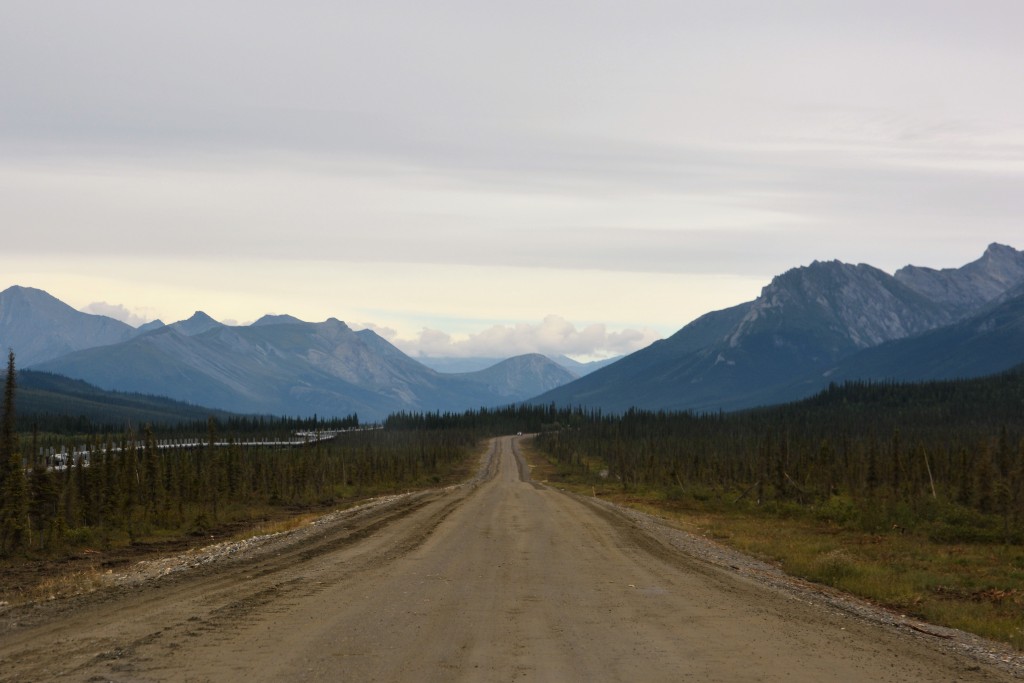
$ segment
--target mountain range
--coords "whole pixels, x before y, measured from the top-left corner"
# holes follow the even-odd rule
[[[993,243],[979,259],[960,268],[939,270],[909,266],[891,275],[868,265],[851,265],[832,260],[795,268],[773,279],[756,300],[702,316],[672,335],[611,365],[535,398],[536,403],[585,406],[618,413],[632,407],[656,410],[691,410],[701,412],[739,409],[803,398],[840,379],[915,380],[976,376],[1010,368],[1024,360],[1024,252]]]
[[[397,411],[461,411],[471,407],[503,405],[525,399],[579,376],[543,356],[534,354],[507,359],[478,372],[439,373],[414,360],[370,330],[354,331],[337,319],[312,324],[290,316],[265,316],[249,326],[227,326],[199,311],[186,320],[164,325],[158,322],[136,329],[113,319],[79,312],[39,289],[13,287],[0,294],[0,343],[15,350],[18,365],[89,382],[100,389],[163,396],[190,403],[239,413],[340,416],[358,414],[363,420],[377,420]]]
[[[448,373],[458,373],[473,372],[485,369],[500,363],[504,359],[492,357],[448,357],[416,356],[415,360],[439,372]],[[586,362],[580,362],[563,355],[548,356],[548,358],[564,368],[578,378],[619,360],[621,356]]]
[[[412,359],[371,330],[354,330],[336,318],[313,324],[287,315],[268,315],[248,326],[226,326],[202,312],[166,326],[158,320],[136,329],[111,318],[78,312],[41,290],[14,286],[0,294],[0,346],[14,348],[19,365],[82,380],[105,390],[151,394],[232,412],[298,416],[358,414],[363,421],[378,420],[395,411],[453,411],[525,401],[589,407],[617,413],[632,408],[704,411],[733,410],[803,398],[835,382],[851,379],[910,381],[975,376],[997,372],[1024,362],[1024,252],[993,243],[978,260],[959,268],[939,270],[908,265],[891,275],[869,265],[827,261],[794,268],[774,278],[753,301],[703,315],[668,338],[618,360],[584,364],[532,354],[508,359]]]

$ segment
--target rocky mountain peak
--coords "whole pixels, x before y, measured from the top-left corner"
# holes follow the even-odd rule
[[[946,307],[958,318],[973,314],[986,304],[1000,298],[1003,294],[1024,282],[1024,253],[1008,246],[993,242],[980,258],[959,268],[936,269],[914,266],[907,266],[897,271],[894,277],[900,282],[928,299]]]
[[[1024,282],[1024,251],[1019,251],[1009,246],[996,243],[991,243],[979,260],[962,268],[970,273],[989,277],[1003,292]]]
[[[295,324],[303,324],[303,321],[293,316],[285,314],[278,315],[276,314],[266,314],[251,324],[254,327],[268,325]]]
[[[754,335],[769,334],[778,329],[813,331],[820,336],[833,338],[838,348],[851,344],[856,348],[864,348],[924,331],[951,322],[951,316],[942,309],[899,283],[891,276],[876,268],[865,264],[852,265],[837,261],[815,261],[811,265],[792,269],[774,279],[763,289],[760,297],[751,304],[745,316],[728,338],[729,346],[734,347],[742,345],[744,338]]]
[[[191,317],[186,320],[176,322],[169,326],[173,328],[177,331],[187,336],[194,336],[205,332],[212,329],[223,325],[202,311],[196,311]]]
[[[66,315],[73,315],[80,312],[44,291],[33,288],[14,285],[0,293],[0,320],[11,320],[22,312],[32,311],[38,314],[44,314],[50,317]]]
[[[532,353],[509,358],[481,371],[459,375],[464,379],[487,386],[490,391],[499,396],[510,398],[520,395],[537,395],[573,380],[576,376],[544,355]]]
[[[136,334],[142,334],[165,327],[165,323],[161,319],[157,319],[143,324],[136,328]]]
[[[12,286],[0,293],[0,346],[5,352],[9,347],[15,351],[19,367],[24,367],[77,350],[124,341],[135,333],[134,328],[122,322],[106,316],[85,313],[77,310],[42,290],[20,286]]]

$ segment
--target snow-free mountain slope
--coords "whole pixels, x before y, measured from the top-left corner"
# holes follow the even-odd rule
[[[440,373],[455,374],[461,373],[474,372],[485,369],[502,362],[503,358],[491,357],[445,357],[423,356],[414,356],[415,360]]]
[[[512,402],[527,397],[536,395],[562,385],[575,379],[575,375],[545,356],[538,354],[527,354],[508,359],[483,370],[458,376],[486,387],[489,393]]]
[[[415,359],[425,365],[439,372],[446,373],[461,373],[474,372],[487,369],[508,359],[488,357],[446,357],[416,356]],[[584,376],[596,370],[618,361],[622,356],[593,361],[581,362],[563,355],[546,356],[560,366],[569,371],[573,378]]]
[[[238,412],[281,414],[367,415],[381,416],[400,408],[411,409],[408,367],[415,362],[393,364],[366,346],[365,340],[336,319],[321,323],[280,324],[245,327],[216,326],[192,337],[181,333],[172,325],[114,346],[90,349],[39,365],[39,369],[82,379],[106,389],[150,393]]]
[[[177,331],[187,336],[194,336],[222,326],[222,324],[214,319],[204,312],[200,311],[196,311],[190,318],[180,321],[174,323],[169,326],[173,328]]]
[[[105,389],[163,395],[171,398],[243,413],[344,416],[355,413],[365,420],[381,419],[396,411],[458,411],[519,401],[572,378],[569,373],[544,357],[511,360],[483,372],[445,376],[410,358],[371,330],[352,331],[346,324],[333,318],[321,323],[306,323],[281,315],[248,326],[217,325],[195,335],[184,334],[178,325],[169,325],[120,344],[81,351],[40,364],[38,369],[84,380]]]
[[[1024,253],[1008,246],[992,243],[980,259],[959,268],[937,270],[923,267],[907,266],[897,271],[894,276],[899,281],[932,301],[942,304],[959,316],[967,315],[1011,289],[1024,282]]]
[[[539,396],[533,401],[586,406],[621,412],[631,407],[651,409],[712,411],[729,410],[800,398],[796,386],[809,393],[818,380],[845,358],[892,341],[916,337],[979,313],[990,301],[1006,295],[1006,288],[1020,283],[1015,264],[1024,256],[1011,248],[992,245],[979,261],[936,277],[962,283],[957,291],[973,293],[953,298],[923,286],[920,272],[903,270],[910,285],[871,266],[819,261],[776,276],[755,301],[703,316],[669,338],[637,352],[604,369]],[[990,355],[993,363],[973,363],[978,369],[1011,361],[1011,357]],[[973,365],[966,361],[961,364],[965,370]]]
[[[1024,291],[1018,286],[1018,295],[988,307],[982,312],[959,322],[913,337],[870,348],[844,359],[817,383],[822,389],[827,382],[860,379],[907,381],[911,382],[975,377],[995,374],[1024,362]]]
[[[42,290],[27,287],[13,286],[0,293],[0,348],[14,350],[19,368],[51,359],[77,350],[122,342],[136,334],[136,330],[127,324],[106,316],[89,314],[78,311]]]

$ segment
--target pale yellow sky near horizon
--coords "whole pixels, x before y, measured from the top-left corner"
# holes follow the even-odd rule
[[[463,340],[497,326],[537,326],[546,316],[558,316],[578,328],[605,323],[609,333],[635,330],[632,340],[599,352],[597,356],[631,352],[673,332],[700,315],[755,298],[767,279],[729,275],[689,275],[498,267],[272,261],[236,263],[201,260],[52,257],[41,258],[0,256],[0,269],[8,286],[17,284],[42,289],[80,311],[96,301],[123,307],[138,317],[133,323],[161,318],[165,323],[185,319],[198,309],[221,321],[244,325],[268,313],[287,314],[315,323],[333,316],[358,329],[368,325],[396,332],[390,339],[408,353],[417,353],[419,335],[425,328],[450,334],[454,341]],[[578,351],[569,355],[592,356]]]

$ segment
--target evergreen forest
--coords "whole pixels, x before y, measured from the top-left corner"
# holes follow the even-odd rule
[[[619,418],[577,411],[557,415],[560,429],[548,429],[537,438],[538,447],[565,472],[626,491],[655,490],[665,498],[780,514],[810,513],[826,521],[871,532],[924,530],[934,541],[1024,543],[1024,366],[993,377],[917,384],[853,382],[831,387],[812,398],[792,404],[728,414],[652,413],[632,410]]]
[[[200,533],[223,522],[252,517],[256,509],[325,507],[382,491],[435,484],[461,471],[486,437],[519,432],[538,434],[535,447],[565,474],[620,491],[656,491],[667,500],[703,502],[781,514],[810,513],[835,523],[868,530],[923,529],[937,540],[1020,543],[1024,540],[1024,368],[982,379],[914,384],[853,382],[831,387],[810,399],[787,405],[727,414],[655,413],[633,410],[618,416],[576,408],[525,405],[451,413],[398,413],[378,428],[360,430],[357,416],[331,420],[225,416],[112,432],[77,433],[88,442],[89,460],[79,456],[56,468],[46,455],[62,448],[73,425],[53,418],[42,431],[31,414],[17,419],[17,378],[11,353],[5,385],[0,453],[0,549],[4,555],[84,544],[132,543],[155,534]],[[332,439],[287,448],[246,445],[253,436],[349,429]],[[200,437],[189,447],[160,449],[159,440],[187,433]]]

